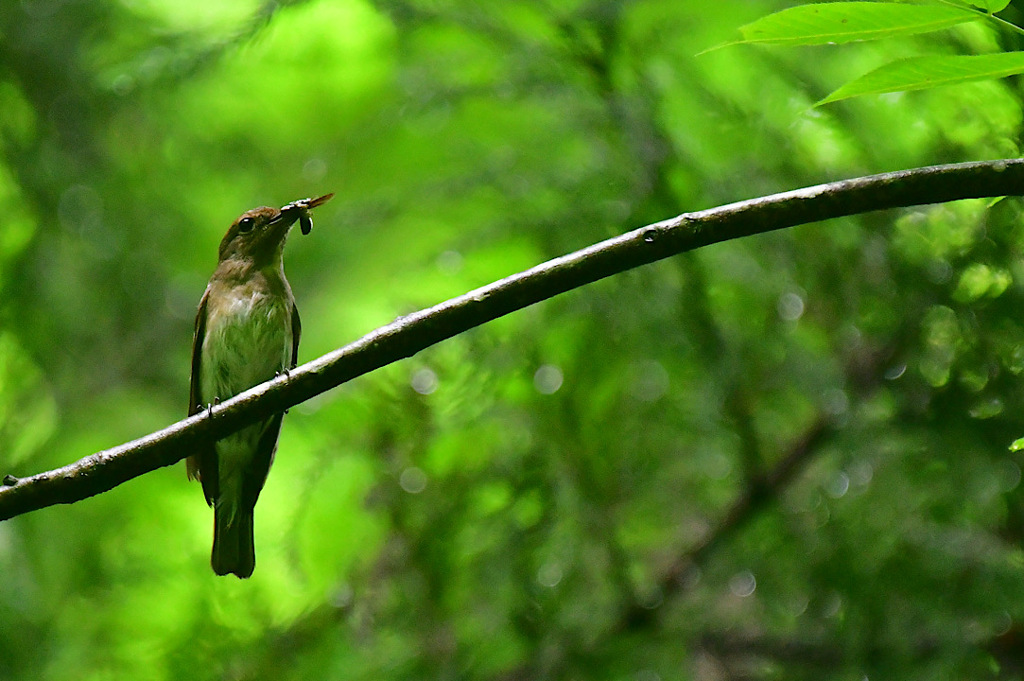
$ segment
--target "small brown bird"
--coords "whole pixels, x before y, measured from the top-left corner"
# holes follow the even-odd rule
[[[309,210],[331,200],[333,193],[293,202],[281,208],[261,207],[244,212],[230,227],[219,246],[219,263],[200,302],[196,319],[192,358],[189,415],[195,414],[213,404],[230,398],[296,366],[301,327],[295,301],[283,267],[283,247],[292,225],[298,220],[305,235],[312,227]],[[215,574],[249,578],[255,566],[253,527],[253,510],[273,462],[283,415],[278,414],[221,439],[201,446],[187,461],[188,477],[200,480],[207,501],[214,509],[214,535],[211,562]]]

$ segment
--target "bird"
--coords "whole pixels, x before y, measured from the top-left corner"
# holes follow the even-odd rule
[[[298,220],[303,234],[308,234],[312,226],[309,210],[329,201],[334,193],[291,202],[280,209],[264,206],[246,211],[233,222],[219,245],[218,264],[199,303],[195,323],[191,367],[189,415],[194,415],[295,367],[302,326],[295,299],[284,272],[283,249],[292,226]],[[215,510],[211,566],[217,575],[233,574],[242,579],[252,576],[255,565],[253,522],[254,508],[273,462],[284,413],[279,413],[215,441],[203,442],[187,459],[187,478],[200,481],[206,501]]]

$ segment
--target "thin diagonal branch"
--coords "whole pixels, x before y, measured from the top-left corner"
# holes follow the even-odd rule
[[[352,379],[412,355],[436,343],[517,310],[612,275],[703,246],[811,222],[876,210],[964,199],[1024,194],[1024,160],[1004,160],[920,168],[835,182],[682,215],[638,229],[550,261],[435,306],[401,318],[336,351],[330,353],[199,414],[137,440],[86,457],[68,466],[20,479],[8,476],[0,487],[0,520],[59,503],[71,503],[108,490],[130,479],[184,458],[200,440],[220,437],[300,403]]]

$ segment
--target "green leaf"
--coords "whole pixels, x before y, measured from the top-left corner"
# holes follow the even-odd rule
[[[1010,4],[1010,0],[973,0],[967,4],[969,4],[990,13],[995,13],[1003,10]]]
[[[987,55],[957,56],[933,56],[912,58],[891,62],[847,83],[816,104],[816,106],[856,96],[926,89],[988,79],[996,79],[1024,73],[1024,52],[1011,52]]]
[[[1022,437],[1017,439],[1009,446],[1009,450],[1014,452],[1024,450],[1024,437]]]
[[[739,29],[744,39],[733,44],[761,43],[781,45],[811,45],[872,40],[930,32],[981,19],[982,15],[965,8],[925,5],[903,5],[875,2],[813,3],[791,8],[766,16]]]

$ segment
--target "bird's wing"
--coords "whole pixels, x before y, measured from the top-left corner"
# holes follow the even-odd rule
[[[294,368],[297,364],[298,350],[301,332],[301,322],[297,306],[293,303],[291,312],[292,320],[292,352],[290,368]]]
[[[243,508],[251,511],[255,504],[267,478],[274,459],[282,422],[283,414],[277,414],[264,422],[264,429],[258,441],[252,459],[246,464],[243,475],[241,502]]]
[[[205,400],[201,390],[201,371],[202,349],[205,337],[209,289],[207,289],[200,302],[196,317],[191,366],[190,401],[188,412],[190,416],[202,411],[205,407]],[[187,472],[189,479],[197,479],[201,481],[207,502],[212,505],[218,494],[217,456],[215,442],[211,441],[198,444],[194,453],[187,460]]]
[[[190,416],[201,411],[204,407],[200,384],[202,348],[205,336],[205,332],[207,312],[207,305],[209,297],[209,289],[207,289],[200,301],[196,317],[192,353],[190,391],[190,401],[188,411]]]

